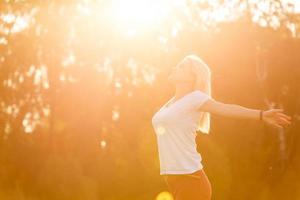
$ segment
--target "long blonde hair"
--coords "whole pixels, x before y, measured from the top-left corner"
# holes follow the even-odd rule
[[[185,56],[184,60],[189,61],[192,66],[197,67],[197,69],[198,73],[196,77],[194,86],[194,90],[199,90],[205,93],[210,97],[211,97],[211,71],[208,65],[198,56],[194,54],[190,54],[190,55]],[[197,127],[197,131],[199,131],[205,134],[209,134],[210,128],[210,113],[208,112],[203,112],[203,114],[199,120],[198,126]]]

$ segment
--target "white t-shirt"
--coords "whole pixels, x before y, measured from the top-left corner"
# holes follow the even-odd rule
[[[201,162],[202,158],[199,152],[198,153],[195,139],[197,134],[196,131],[199,120],[203,113],[201,110],[197,110],[205,101],[211,97],[205,93],[199,90],[196,90],[189,93],[166,106],[174,97],[172,98],[155,113],[152,118],[152,124],[156,135],[158,148],[160,167],[160,175],[165,174],[185,174],[192,173],[203,168]]]

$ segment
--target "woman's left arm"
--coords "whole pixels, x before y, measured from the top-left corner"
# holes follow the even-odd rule
[[[217,101],[216,100],[212,98],[205,101],[199,108],[201,111],[210,112],[210,113],[229,117],[242,118],[246,118],[250,119],[259,120],[260,118],[260,112],[261,110],[244,107],[240,105],[234,104],[229,104]],[[271,109],[263,111],[262,120],[274,126],[279,127],[280,127],[291,124],[290,119],[291,121],[291,117],[283,113],[283,109]]]

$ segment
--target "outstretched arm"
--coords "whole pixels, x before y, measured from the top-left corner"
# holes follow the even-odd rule
[[[221,115],[223,116],[239,118],[245,118],[259,120],[260,116],[260,110],[256,109],[253,109],[245,107],[235,104],[228,104],[217,101],[216,100],[212,98],[213,99],[209,99],[202,104],[198,109],[202,111],[209,112],[213,114]],[[290,119],[291,121],[291,117],[283,113],[283,109],[271,109],[263,112],[263,121],[277,127],[280,127],[291,124]]]

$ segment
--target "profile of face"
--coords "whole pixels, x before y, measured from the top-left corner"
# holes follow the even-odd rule
[[[180,62],[180,63],[173,67],[168,77],[168,81],[173,84],[175,85],[182,84],[191,84],[191,86],[194,84],[195,80],[195,75],[191,68],[191,63],[186,61],[187,60],[184,60]]]

